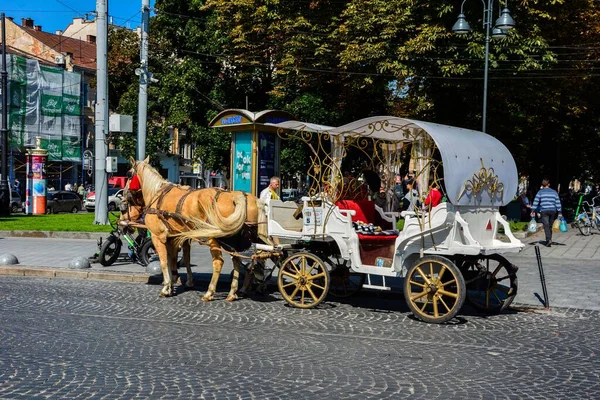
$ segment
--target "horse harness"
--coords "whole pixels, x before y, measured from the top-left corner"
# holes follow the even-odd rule
[[[151,201],[150,206],[154,203],[156,203],[156,207],[148,207],[146,210],[146,214],[155,214],[166,226],[168,231],[172,231],[172,228],[167,218],[172,218],[181,221],[184,225],[188,226],[193,222],[188,218],[184,217],[181,212],[185,199],[195,190],[190,187],[184,195],[179,200],[176,206],[175,212],[172,212],[160,209],[165,196],[175,187],[179,187],[181,186],[169,183],[165,185],[163,190],[161,190],[157,197]]]

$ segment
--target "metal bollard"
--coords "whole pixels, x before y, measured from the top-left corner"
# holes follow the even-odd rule
[[[542,263],[540,250],[538,245],[535,245],[535,250],[539,271],[543,294],[544,298],[545,308],[548,309],[550,308],[548,295],[547,290],[545,277]]]

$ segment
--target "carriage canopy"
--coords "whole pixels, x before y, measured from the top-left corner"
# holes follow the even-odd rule
[[[298,121],[288,121],[272,125],[286,131],[301,131],[336,136],[369,138],[394,142],[411,142],[415,145],[422,146],[422,152],[432,155],[434,146],[427,147],[426,143],[432,140],[440,154],[443,167],[443,181],[448,199],[454,205],[498,206],[505,205],[512,200],[516,193],[518,182],[517,170],[513,157],[505,146],[497,139],[483,132],[433,123],[390,116],[378,116],[361,119],[339,127],[333,127]]]

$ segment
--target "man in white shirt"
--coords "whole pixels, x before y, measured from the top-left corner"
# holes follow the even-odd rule
[[[67,182],[64,188],[65,191],[72,191],[72,187],[70,183],[68,182]]]
[[[268,199],[279,199],[277,192],[278,189],[280,184],[280,180],[278,177],[274,176],[270,178],[270,182],[269,186],[262,190],[260,194],[260,199],[264,202],[266,203]]]

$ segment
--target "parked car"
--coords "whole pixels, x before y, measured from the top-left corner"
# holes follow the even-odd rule
[[[123,189],[119,189],[117,190],[113,189],[109,189],[108,194],[108,210],[113,211],[117,210],[120,206],[122,202],[123,194]],[[95,192],[91,192],[85,200],[84,205],[85,209],[89,212],[95,211]]]
[[[12,213],[17,213],[18,211],[22,209],[22,200],[20,195],[17,191],[13,190],[12,189],[10,198],[11,210]]]
[[[46,214],[53,214],[61,212],[69,212],[76,213],[82,209],[81,200],[79,196],[75,192],[69,191],[56,191],[52,192],[47,192]]]
[[[295,201],[299,200],[302,196],[299,190],[295,189],[282,189],[281,196],[281,200],[284,201]]]

